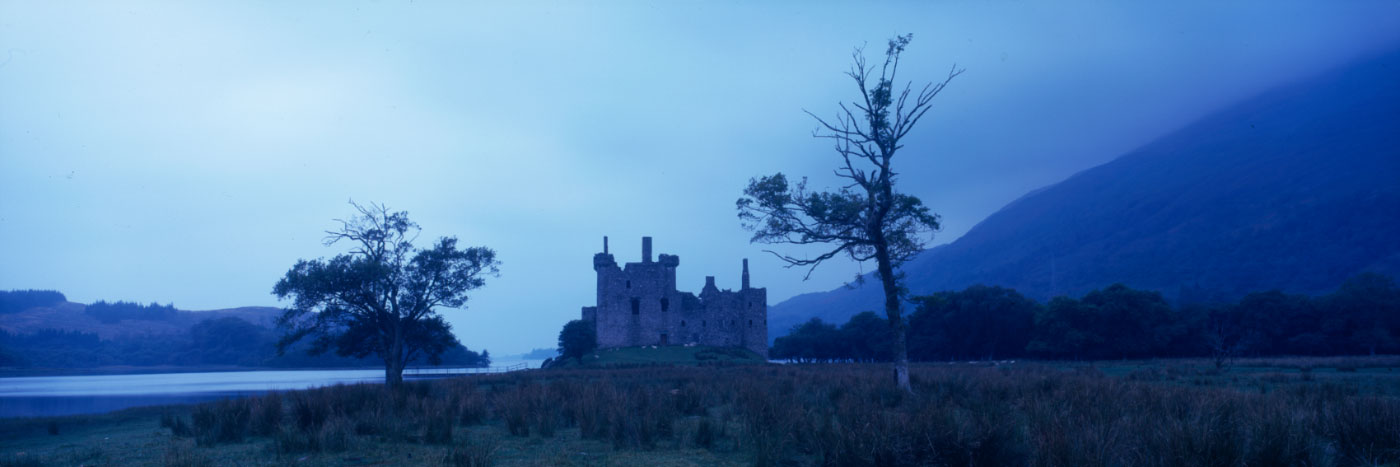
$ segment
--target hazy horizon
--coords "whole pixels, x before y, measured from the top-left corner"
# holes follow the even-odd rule
[[[749,258],[755,287],[767,287],[771,306],[795,295],[833,289],[862,270],[846,261],[824,265],[807,281],[749,243],[733,205],[749,178],[780,171],[830,187],[836,157],[827,142],[810,138],[815,124],[802,110],[830,116],[839,101],[858,97],[845,72],[853,46],[868,43],[872,59],[894,33],[913,33],[900,77],[918,83],[941,79],[954,64],[968,70],[942,93],[897,160],[900,190],[919,196],[943,217],[945,227],[928,245],[950,242],[1000,207],[1026,193],[1107,161],[1233,102],[1400,45],[1400,5],[1394,2],[1114,4],[1090,3],[907,3],[849,6],[830,4],[649,3],[466,5],[425,2],[196,4],[123,2],[58,5],[4,1],[0,11],[0,289],[56,289],[78,303],[105,300],[170,303],[187,310],[280,305],[269,291],[298,258],[332,257],[344,248],[321,246],[322,233],[353,212],[347,201],[383,203],[422,224],[421,246],[444,234],[498,250],[502,273],[473,294],[467,310],[442,310],[465,346],[506,356],[553,345],[560,327],[595,299],[591,258],[607,235],[619,263],[639,261],[641,236],[653,236],[656,252],[679,255],[678,287],[697,293],[709,275],[723,288],[738,287],[741,258]]]

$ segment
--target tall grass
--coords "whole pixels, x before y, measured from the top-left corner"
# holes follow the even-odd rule
[[[340,451],[361,440],[447,445],[445,464],[484,465],[498,458],[491,440],[467,436],[466,426],[493,425],[515,438],[551,438],[565,434],[610,443],[614,449],[632,451],[702,449],[745,456],[755,465],[893,466],[898,465],[1322,465],[1371,465],[1400,463],[1400,399],[1361,390],[1360,381],[1311,381],[1298,374],[1236,374],[1182,367],[1138,371],[1111,377],[1089,367],[1070,369],[1031,365],[1003,367],[917,366],[912,370],[913,395],[893,388],[883,365],[835,364],[815,366],[763,366],[562,370],[410,383],[398,392],[376,385],[338,386],[202,405],[193,411],[190,422],[163,420],[178,435],[184,425],[198,444],[233,443],[248,437],[271,437],[278,452]],[[1397,384],[1395,379],[1365,382],[1366,387]]]

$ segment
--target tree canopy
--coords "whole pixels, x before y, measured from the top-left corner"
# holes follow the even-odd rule
[[[499,274],[495,251],[485,247],[459,248],[456,237],[442,237],[424,250],[412,245],[420,229],[404,211],[392,212],[382,205],[352,204],[359,215],[349,220],[339,220],[340,229],[326,232],[326,247],[345,240],[352,245],[351,251],[326,260],[299,260],[274,287],[273,293],[280,299],[290,299],[294,302],[277,321],[284,333],[278,343],[279,353],[302,339],[311,338],[309,353],[319,354],[333,349],[338,355],[356,357],[377,356],[385,362],[387,385],[400,385],[405,364],[421,354],[436,364],[443,353],[459,345],[448,324],[438,313],[439,307],[463,308],[468,299],[467,293],[484,285],[486,276]]]
[[[582,364],[582,357],[597,349],[596,331],[591,321],[574,320],[567,323],[560,332],[558,339],[558,352],[561,358],[573,358]]]
[[[66,298],[62,293],[52,290],[34,290],[22,290],[0,291],[0,314],[14,313],[37,307],[44,307],[53,306],[65,302]]]
[[[1288,356],[1373,355],[1400,351],[1400,289],[1390,277],[1366,272],[1350,279],[1330,294],[1315,297],[1272,291],[1249,293],[1234,303],[1222,298],[1209,302],[1179,302],[1173,307],[1160,293],[1116,284],[1075,297],[1059,296],[1042,305],[1008,288],[973,285],[961,291],[946,291],[910,299],[917,306],[909,319],[909,357],[915,361],[1000,360],[1026,357],[1060,359],[1106,359],[1184,357],[1212,357],[1221,367],[1237,357]],[[793,328],[788,335],[776,338],[770,354],[775,358],[797,361],[868,361],[888,361],[893,357],[886,351],[871,352],[862,344],[888,338],[888,334],[872,332],[875,315],[863,311],[839,327],[814,319]]]
[[[947,291],[913,299],[917,309],[910,315],[910,355],[917,360],[957,359],[964,360],[993,360],[1020,355],[1030,338],[1034,315],[1040,307],[1036,302],[1008,288],[974,285],[960,292]]]

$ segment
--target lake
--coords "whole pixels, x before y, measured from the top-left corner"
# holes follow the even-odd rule
[[[0,418],[47,416],[102,413],[138,406],[185,404],[278,391],[304,389],[337,384],[382,383],[384,374],[383,369],[346,369],[342,370],[276,370],[108,375],[15,377],[0,378]],[[502,368],[524,363],[530,368],[538,368],[541,360],[501,360],[492,368]],[[406,374],[405,379],[416,379]]]

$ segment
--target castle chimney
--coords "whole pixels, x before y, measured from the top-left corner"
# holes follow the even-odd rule
[[[642,239],[642,254],[644,263],[648,263],[652,262],[652,238],[648,236],[644,236]]]
[[[748,266],[748,261],[746,257],[743,261],[743,266],[741,278],[741,289],[746,290],[750,288],[750,276]]]
[[[706,283],[705,288],[709,289],[710,288],[717,288],[715,284],[715,277],[713,276],[706,276]]]
[[[603,251],[604,255],[609,253],[608,242],[608,237],[604,235],[603,240],[604,247]]]

